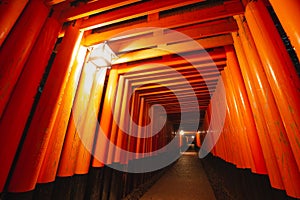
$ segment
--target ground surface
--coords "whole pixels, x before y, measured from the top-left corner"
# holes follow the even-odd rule
[[[196,152],[185,152],[173,166],[168,169],[162,177],[139,199],[144,200],[201,200],[212,200],[216,199],[212,188],[209,182],[202,165],[198,157]]]

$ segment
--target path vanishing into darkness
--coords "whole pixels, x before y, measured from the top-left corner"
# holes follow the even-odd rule
[[[204,200],[216,200],[213,190],[211,186],[204,170],[201,162],[198,157],[197,152],[188,151],[182,154],[182,155],[174,165],[168,169],[165,173],[141,198],[141,200]]]

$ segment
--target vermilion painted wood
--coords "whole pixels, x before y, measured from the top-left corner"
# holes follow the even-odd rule
[[[252,90],[252,85],[248,77],[242,77],[241,72],[247,64],[246,58],[242,59],[241,56],[241,52],[236,48],[237,55],[239,62],[240,69],[236,68],[232,68],[235,72],[235,79],[239,79],[241,81],[241,85],[239,85],[240,94],[243,98],[242,103],[243,112],[242,114],[245,121],[246,128],[248,136],[250,146],[254,161],[255,166],[254,173],[265,174],[267,173],[266,168],[265,161],[263,156],[262,149],[258,134],[264,130],[264,126],[260,126],[256,127],[255,120],[261,122],[260,116],[252,114],[253,112],[256,114],[258,102],[254,99],[253,95],[256,95],[255,91]],[[246,89],[248,93],[246,95]],[[229,49],[228,51],[233,51]]]
[[[222,133],[221,131],[220,139],[219,139],[222,145],[222,150],[224,159],[229,161],[227,162],[229,162],[233,159],[230,159],[229,152],[230,149],[232,149],[232,147],[228,147],[227,143],[226,142],[226,141],[230,141],[232,140],[228,139],[228,132],[227,125],[228,127],[226,120],[226,113],[225,115],[225,119],[223,129]],[[222,117],[221,115],[220,117]]]
[[[262,105],[263,111],[261,114],[264,116],[266,124],[269,130],[271,143],[272,143],[274,151],[276,155],[278,165],[283,182],[287,192],[289,189],[286,188],[294,187],[295,192],[300,188],[299,181],[300,180],[298,168],[294,158],[294,156],[289,143],[288,140],[287,134],[284,127],[277,107],[274,98],[270,93],[270,87],[266,84],[268,84],[266,77],[264,77],[263,83],[265,83],[266,89],[261,89],[256,91],[264,91],[269,88],[269,94],[265,93],[260,93],[262,94],[258,96],[262,99],[260,102]],[[234,37],[236,42],[237,49],[241,49],[242,52],[242,46],[241,41],[238,37]],[[262,82],[260,79],[257,87],[261,87]],[[256,78],[261,74],[256,73],[253,73]],[[238,20],[240,25],[243,26],[242,21]],[[251,84],[256,83],[251,78]],[[247,58],[243,55],[244,59]],[[243,33],[239,34],[243,36]],[[252,65],[250,69],[253,69]],[[245,42],[250,40],[246,40]]]
[[[66,134],[63,146],[57,171],[57,176],[61,177],[65,177],[74,175],[76,161],[78,152],[80,139],[77,131],[76,130],[76,126],[75,122],[74,117],[73,118],[74,112],[72,110],[70,117]],[[76,105],[75,103],[74,101],[74,105]]]
[[[224,48],[226,49],[227,57],[231,57],[232,61],[232,65],[230,65],[230,70],[233,75],[236,88],[240,100],[239,103],[242,112],[240,113],[243,117],[243,119],[245,122],[245,129],[248,136],[248,141],[251,149],[254,166],[252,166],[252,169],[254,173],[262,173],[262,174],[266,173],[266,169],[265,162],[263,156],[260,142],[258,137],[257,130],[250,105],[249,99],[247,93],[245,86],[245,82],[248,81],[243,79],[240,68],[243,68],[243,66],[239,64],[235,54],[235,52],[232,46],[228,46]],[[238,80],[239,84],[236,84]]]
[[[120,27],[113,30],[109,30],[104,32],[92,34],[86,37],[85,44],[90,45],[102,42],[111,38],[112,37],[125,31],[132,30],[136,28],[148,27],[152,27],[173,28],[193,24],[207,21],[211,20],[224,18],[235,14],[239,14],[243,13],[244,9],[240,2],[234,2],[228,3],[220,3],[213,6],[207,6],[202,9],[170,16],[162,18],[158,20],[145,22],[124,27]],[[99,17],[99,20],[90,21],[89,20],[90,24],[82,24],[82,28],[89,29],[91,27],[95,28],[95,25],[103,23],[107,19]],[[135,12],[133,9],[131,12]],[[201,12],[201,15],[198,13]]]
[[[210,101],[210,103],[207,109],[206,116],[207,114],[208,123],[207,125],[206,138],[211,140],[209,145],[213,145],[214,142],[216,144],[213,146],[212,153],[216,156],[221,156],[221,152],[219,150],[219,145],[216,139],[212,133],[209,132],[215,130],[215,128],[212,123],[216,119],[212,117],[212,106],[215,106],[215,102],[216,103],[214,98],[213,97]],[[219,93],[216,91],[214,96],[215,96]]]
[[[215,110],[221,110],[225,102],[226,97],[224,92],[225,89],[222,84],[224,84],[223,83],[220,77],[216,87],[216,89],[211,99],[211,105],[216,106],[217,106],[217,109]],[[215,145],[218,156],[222,157],[222,158],[226,159],[226,148],[228,148],[225,142],[224,138],[225,134],[220,134],[218,138],[216,136],[215,140],[217,140],[217,141],[216,145]],[[213,114],[215,115],[213,123],[215,132],[219,130],[220,128],[217,126],[221,126],[222,120],[223,120],[221,114],[218,112],[217,112]],[[225,129],[224,125],[226,124],[223,124],[223,133]]]
[[[125,51],[132,51],[127,53],[117,60],[116,60],[114,64],[118,64],[132,61],[139,60],[156,57],[162,56],[171,55],[172,53],[159,48],[152,48],[151,44],[156,45],[165,44],[166,39],[162,39],[156,43],[140,44],[134,44],[132,48],[117,49],[115,50],[118,54],[119,52],[124,54]],[[199,50],[199,46],[194,46],[195,41],[204,48],[202,49],[206,49],[220,47],[227,45],[231,45],[233,42],[230,34],[222,34],[214,36],[205,38],[196,39],[179,43],[174,42],[173,44],[169,44],[169,49],[178,49],[176,53],[182,53],[190,51],[195,51]],[[88,43],[88,35],[85,42],[82,45],[89,46],[101,43],[102,42],[96,42],[92,44]],[[101,35],[96,38],[101,38]],[[108,40],[112,38],[107,38]],[[135,50],[137,52],[132,52]],[[142,49],[147,48],[149,49]]]
[[[109,145],[108,151],[108,155],[110,155],[108,158],[108,163],[117,162],[121,161],[120,160],[120,156],[115,150],[116,146],[120,148],[122,146],[117,145],[117,141],[120,137],[119,130],[120,132],[120,125],[122,128],[124,121],[124,112],[126,108],[122,107],[122,103],[126,103],[126,98],[127,94],[125,91],[125,81],[124,76],[120,75],[117,88],[116,94],[116,98],[114,104],[114,109],[113,113],[114,119],[112,122],[111,132],[111,136],[110,140],[113,144],[114,145]]]
[[[149,152],[152,157],[153,155],[153,140],[154,140],[153,138],[156,133],[153,131],[155,131],[154,128],[154,123],[155,117],[154,108],[152,104],[150,108],[149,106],[149,117],[147,123],[148,125],[149,123],[148,135],[149,139],[148,140],[148,145],[147,152]],[[174,130],[171,131],[174,132]]]
[[[85,64],[82,71],[78,85],[77,92],[76,90],[76,95],[70,118],[66,135],[61,156],[58,170],[57,175],[60,176],[72,176],[75,171],[77,160],[79,150],[82,145],[82,142],[79,134],[82,133],[84,125],[84,118],[86,114],[88,108],[88,104],[90,97],[93,81],[95,74],[96,68],[91,64]]]
[[[265,112],[261,109],[267,109],[268,103],[263,106],[262,102],[260,102],[260,98],[262,97],[261,93],[269,89],[270,90],[264,93],[269,95],[268,99],[272,99],[272,95],[273,96],[266,78],[257,53],[256,48],[251,35],[250,34],[246,37],[244,33],[245,28],[240,24],[240,29],[239,34],[243,36],[244,41],[242,41],[244,44],[242,48],[239,43],[241,42],[238,37],[233,33],[233,37],[235,41],[235,46],[237,54],[241,68],[242,75],[243,75],[246,88],[252,110],[252,111],[258,132],[258,136],[261,142],[261,146],[264,143],[262,137],[267,134],[271,133],[272,131],[268,133],[267,126],[266,128],[265,124],[267,120],[262,114]],[[272,177],[272,169],[267,170]],[[265,153],[265,159],[267,162],[267,154]],[[273,183],[274,178],[271,177],[271,183]],[[236,16],[237,21],[242,22],[237,18]],[[261,148],[267,148],[266,145]],[[243,51],[247,49],[247,51]]]
[[[232,145],[226,145],[227,143],[232,144],[232,137],[230,137],[230,126],[229,128],[227,113],[226,114],[224,125],[224,127],[219,140],[223,143],[223,148],[224,156],[225,160],[229,162],[234,163],[232,158],[231,153],[233,150]]]
[[[214,145],[215,141],[216,143],[216,138],[213,136],[215,135],[210,132],[215,130],[213,129],[215,128],[212,124],[212,122],[216,119],[212,117],[212,105],[213,107],[215,103],[213,98],[212,100],[211,98],[209,106],[207,108],[207,113],[206,111],[207,119],[207,125],[206,138],[210,140],[208,141],[211,142],[207,145],[211,146],[213,145],[212,153],[217,156],[219,152],[218,151],[218,145]]]
[[[214,96],[212,98],[215,98],[217,103],[218,104],[220,105],[220,109],[224,109],[221,107],[227,102],[223,99],[225,98],[226,100],[225,89],[223,85],[222,86],[223,82],[221,82],[221,76],[219,80],[219,81],[216,87],[216,93],[218,90],[218,93]],[[226,155],[227,146],[225,142],[227,140],[225,139],[224,138],[225,134],[223,135],[221,134],[220,136],[223,140],[221,140],[220,145],[221,143],[221,148],[220,148],[222,152],[224,158],[226,159],[227,156]],[[218,120],[218,124],[220,124],[222,121],[224,116],[220,116],[222,115],[219,113],[217,113]],[[223,129],[224,131],[224,127],[225,121],[223,125]]]
[[[146,127],[149,122],[149,117],[150,111],[149,113],[150,106],[148,102],[146,102],[145,111],[144,121],[143,124],[145,132],[144,134],[146,138],[144,140],[144,144],[143,149],[144,157],[146,153],[149,153],[148,147],[149,149],[149,144],[150,138],[148,138],[149,136],[149,129],[147,128]]]
[[[28,57],[32,49],[50,10],[40,1],[35,0],[30,2],[22,14],[20,19],[15,25],[15,27],[10,33],[0,50],[0,112],[0,117],[2,117],[3,112],[21,72]]]
[[[203,1],[204,0],[196,0],[182,1],[178,0],[164,1],[164,2],[156,0],[152,0],[152,1],[145,2],[137,4],[133,4],[122,8],[122,10],[120,13],[120,9],[108,10],[110,11],[106,12],[99,13],[99,16],[95,16],[94,22],[93,20],[86,20],[86,21],[82,27],[85,28],[89,29],[92,27],[96,27],[94,26],[100,27],[106,24],[110,24],[115,23],[122,21],[128,20],[139,17],[153,14],[153,15],[157,14],[161,11],[170,9],[195,3]],[[98,10],[99,8],[103,9],[103,6],[99,7],[98,5]],[[80,8],[78,9],[76,10],[80,10]],[[133,2],[133,0],[130,1]],[[149,18],[148,21],[150,21]]]
[[[45,183],[54,181],[56,176],[58,166],[63,145],[72,108],[80,76],[82,69],[82,67],[85,57],[79,59],[78,54],[73,64],[71,73],[69,77],[68,82],[64,91],[63,97],[55,122],[50,138],[47,148],[45,156],[39,175],[37,183]],[[85,55],[86,51],[86,48],[82,47],[80,48],[85,49],[80,53]]]
[[[91,81],[93,80],[93,84],[91,90],[86,113],[83,119],[83,128],[80,134],[81,143],[77,157],[77,161],[75,170],[75,174],[87,174],[89,170],[92,150],[95,137],[96,128],[98,124],[98,114],[101,102],[106,74],[107,68],[96,69],[94,80],[92,79],[86,79],[86,81]],[[87,67],[92,67],[91,65]]]
[[[0,39],[0,47],[1,47],[6,38],[20,15],[27,4],[29,0],[12,0],[4,2],[0,6],[0,11],[1,15],[0,20],[0,34],[1,32]]]
[[[114,102],[117,89],[118,78],[119,78],[117,69],[112,68],[110,71],[107,86],[105,97],[103,104],[102,114],[101,115],[99,131],[95,134],[100,134],[100,129],[101,129],[107,138],[110,139],[111,132],[111,128],[113,117],[112,118],[113,112],[113,102]],[[95,142],[95,154],[103,155],[101,157],[105,160],[105,162],[108,157],[107,152],[108,154],[108,150],[109,144],[101,142],[98,136]],[[103,166],[103,163],[99,162],[96,157],[93,161],[92,166],[95,167],[99,167]]]
[[[128,112],[130,111],[130,106],[127,107],[127,101],[130,101],[131,95],[130,97],[131,87],[128,80],[125,80],[124,84],[122,84],[122,100],[120,103],[120,108],[119,113],[120,111],[120,117],[119,122],[118,124],[119,128],[117,131],[117,137],[115,142],[117,147],[120,149],[116,150],[115,155],[115,162],[120,162],[124,164],[127,164],[127,155],[121,154],[120,150],[122,149],[123,150],[128,151],[129,149],[129,145],[130,139],[129,141],[130,135],[129,137],[130,132],[124,132],[120,127],[126,127],[128,131],[129,130],[130,120],[131,120],[131,116],[125,116],[125,111]],[[117,109],[114,110],[117,111]],[[121,77],[120,80],[121,82]],[[117,105],[117,100],[116,103]]]
[[[89,72],[84,82],[83,81],[84,87],[86,90],[86,85],[89,85],[88,89],[89,88],[87,93],[85,93],[85,102],[81,102],[85,105],[85,110],[82,109],[83,107],[80,106],[80,110],[81,110],[82,116],[80,124],[80,130],[78,130],[79,140],[78,152],[77,152],[75,165],[74,170],[74,174],[87,174],[89,169],[90,164],[91,154],[89,151],[91,147],[90,140],[93,140],[94,138],[96,123],[94,119],[93,121],[94,123],[89,124],[88,119],[92,117],[91,112],[94,105],[92,105],[93,103],[95,91],[94,89],[97,89],[97,85],[95,79],[96,71],[96,67],[88,64],[87,68]],[[79,98],[83,98],[81,97],[79,96]],[[92,128],[94,129],[92,132]]]
[[[5,134],[0,134],[0,157],[1,161],[0,176],[0,190],[1,192],[18,146],[28,117],[40,82],[55,44],[61,25],[55,18],[52,17],[47,19],[33,48],[27,62],[26,63],[23,71],[16,85],[0,122],[0,130],[5,130]],[[19,113],[17,118],[14,113]]]
[[[142,129],[141,128],[143,125],[143,120],[145,108],[145,100],[144,98],[140,98],[140,103],[138,115],[138,121],[137,125],[138,125],[137,135],[136,152],[139,153],[144,153],[142,152],[143,146],[143,139],[141,137],[142,133]],[[136,157],[137,159],[141,157],[138,157],[140,156]]]
[[[135,143],[134,142],[132,139],[131,135],[128,134],[132,133],[130,131],[130,123],[133,119],[133,117],[130,113],[130,115],[125,117],[124,120],[124,122],[128,128],[129,129],[129,133],[123,133],[121,138],[120,136],[120,141],[118,138],[118,145],[121,145],[122,149],[127,150],[125,151],[130,151],[131,145],[132,145],[131,142]],[[134,95],[129,96],[131,95],[128,94],[132,94],[133,90],[133,88],[128,85],[129,86],[125,88],[127,94],[125,98],[130,102],[130,99],[132,99],[132,104],[131,106],[129,102],[129,106],[127,108],[124,104],[127,103],[124,101],[122,102],[123,104],[122,106],[126,107],[127,110],[132,113],[131,110],[131,109],[133,106],[133,101]],[[130,156],[126,155],[126,157],[122,158],[121,159],[121,163],[126,164],[128,164],[129,159],[130,161]],[[119,132],[120,134],[120,129]],[[121,143],[122,141],[122,145]]]
[[[239,144],[237,140],[239,138],[236,136],[236,132],[233,127],[234,127],[234,125],[231,112],[232,112],[230,108],[229,107],[228,98],[226,97],[227,104],[226,107],[225,130],[227,131],[222,132],[222,134],[226,133],[226,144],[230,144],[232,145],[227,145],[229,157],[229,161],[231,160],[232,163],[236,165],[240,165],[237,163],[241,163],[241,161],[240,154],[237,147],[239,147]],[[222,78],[224,78],[223,72],[221,72]],[[224,87],[225,85],[225,79],[224,81]]]
[[[195,136],[196,140],[196,143],[197,147],[201,147],[201,144],[200,133],[196,133],[196,138]]]
[[[73,7],[67,6],[62,12],[62,17],[61,15],[62,20],[72,21],[77,19],[87,17],[94,14],[98,14],[107,11],[114,13],[110,10],[115,10],[115,8],[121,7],[126,5],[129,4],[137,2],[142,0],[121,0],[123,1],[117,0],[111,0],[109,1],[97,1],[86,4],[80,4],[79,6]]]
[[[266,164],[270,180],[271,183],[273,187],[280,189],[284,189],[284,187],[281,176],[280,175],[280,170],[277,163],[275,159],[274,159],[276,155],[273,148],[270,137],[273,137],[270,135],[268,130],[260,129],[261,133],[259,134],[260,138],[260,141],[264,152]],[[262,113],[256,113],[261,116],[263,120],[260,122],[265,122],[263,115],[260,114]],[[266,126],[266,124],[261,124],[263,125],[258,124],[259,127],[262,128]],[[237,47],[236,48],[239,53],[239,56],[243,55]],[[241,60],[241,62],[245,60],[247,58],[243,57]],[[242,63],[243,68],[247,64],[243,63]],[[256,112],[256,110],[253,111]],[[236,43],[235,46],[237,45]]]
[[[251,76],[247,73],[246,69],[249,68],[245,54],[241,46],[239,38],[234,35],[235,41],[235,46],[237,51],[239,51],[239,59],[242,67],[241,67],[244,78],[251,96],[252,100],[254,100],[253,105],[256,118],[259,118],[255,121],[258,123],[257,125],[262,133],[263,135],[264,127],[267,127],[268,130],[265,130],[269,136],[268,137],[268,141],[271,142],[269,148],[273,149],[274,152],[277,158],[282,158],[280,154],[284,153],[285,154],[283,149],[281,148],[282,144],[276,144],[276,140],[277,140],[285,135],[285,131],[280,118],[276,105],[274,101],[272,103],[272,92],[266,93],[262,93],[269,87],[265,84],[269,84],[263,80],[259,79],[257,84],[261,86],[257,87],[266,87],[262,89],[256,89],[255,84],[255,80],[254,82]],[[278,170],[268,168],[268,172],[270,175],[271,183],[273,184],[275,178],[282,169],[282,165],[287,162],[282,162],[281,163],[282,159],[280,159],[281,161],[277,162]],[[274,158],[266,157],[266,162],[270,163],[269,159],[275,160]],[[259,74],[256,73],[252,75],[257,79],[259,78]],[[261,67],[261,64],[255,67],[251,66],[251,69]],[[262,91],[258,95],[256,91]],[[265,141],[260,144],[265,145]],[[287,160],[289,156],[284,156]],[[259,124],[263,121],[263,125]],[[284,178],[282,178],[283,182],[284,184]],[[263,98],[265,100],[259,100]],[[254,87],[253,89],[249,87]],[[261,85],[264,84],[264,86]],[[281,177],[287,177],[286,176]]]
[[[265,160],[267,164],[268,172],[271,183],[276,185],[276,177],[279,175],[276,169],[270,165],[269,159],[274,159],[270,156],[268,156],[268,150],[272,148],[266,145],[266,138],[269,144],[270,140],[273,135],[274,130],[270,129],[268,131],[266,124],[272,123],[272,118],[276,117],[276,112],[277,108],[273,98],[273,103],[276,106],[271,109],[269,105],[272,104],[272,98],[273,96],[271,91],[256,50],[256,48],[250,33],[246,36],[244,32],[246,27],[242,25],[240,20],[237,16],[237,20],[240,26],[240,30],[239,34],[243,36],[243,47],[241,46],[241,42],[238,37],[233,33],[233,37],[235,41],[235,46],[245,83],[253,113],[255,117],[256,125],[259,131],[258,133],[264,153]],[[274,116],[269,117],[265,116],[266,111]],[[247,50],[247,54],[244,53],[244,50]],[[266,101],[261,101],[264,97]],[[280,115],[278,121],[281,122]],[[273,148],[272,146],[273,150],[278,147]],[[281,130],[284,132],[286,130]],[[267,96],[264,94],[268,94]]]
[[[211,121],[213,120],[212,117],[212,101],[207,108],[206,112],[205,121],[206,126],[205,127],[206,132],[206,136],[204,136],[208,138],[210,142],[209,146],[213,146],[213,142],[215,141],[214,135],[207,132],[214,127],[211,126]],[[213,149],[212,148],[212,152],[215,156],[216,154],[216,150],[215,145]]]
[[[133,63],[130,65],[123,65],[119,67],[119,73],[121,74],[126,73],[126,77],[135,77],[135,76],[139,77],[141,73],[145,75],[158,72],[159,73],[160,66],[153,65],[153,68],[150,69],[146,67],[142,67],[140,63]],[[195,63],[199,62],[199,63],[212,60],[217,64],[219,60],[222,60],[226,58],[225,52],[223,47],[221,48],[216,48],[213,50],[207,53],[198,55],[197,56],[193,55],[188,55],[185,57]],[[181,68],[177,66],[180,66],[186,64],[188,65],[188,62],[180,57],[172,58],[166,56],[161,59],[162,58],[152,59],[154,60],[145,61],[145,64],[155,64],[159,62],[161,64],[169,66],[175,69]],[[136,67],[139,66],[139,71],[134,73],[128,73],[129,71],[133,69],[133,67]],[[206,66],[199,64],[198,63],[195,67],[200,68]],[[191,65],[189,68],[187,65],[187,69],[191,68]]]
[[[146,102],[146,98],[144,104],[143,109],[143,113],[144,113],[142,117],[141,118],[141,122],[140,127],[143,128],[143,132],[142,130],[141,133],[143,136],[146,136],[147,132],[144,126],[145,126],[148,115],[147,109],[148,105],[147,100]],[[143,159],[145,156],[146,143],[147,139],[142,137],[141,139],[140,152],[142,156]]]
[[[145,130],[144,133],[145,131],[144,135],[147,137],[144,139],[144,144],[143,149],[144,157],[146,152],[147,153],[149,152],[148,150],[150,138],[148,138],[149,136],[149,131],[147,127],[146,129],[146,127],[149,122],[149,113],[150,115],[149,111],[150,107],[148,102],[146,102],[145,111],[144,120],[143,125]],[[171,134],[170,132],[169,134]]]
[[[145,98],[141,97],[141,105],[139,114],[138,133],[138,137],[137,139],[139,143],[139,146],[137,147],[138,151],[136,152],[140,153],[140,157],[138,158],[144,158],[145,142],[145,138],[144,138],[141,136],[145,134],[144,126],[147,113],[147,103]]]
[[[147,130],[147,137],[148,135],[147,143],[147,147],[146,152],[150,153],[148,154],[152,156],[153,156],[153,139],[154,141],[153,136],[155,134],[154,131],[154,121],[155,117],[153,105],[148,104],[149,108],[148,107],[149,111],[148,111],[149,113],[147,123],[148,125],[149,123],[149,126]],[[172,132],[174,131],[173,129]]]
[[[291,60],[287,60],[287,52],[280,39],[280,37],[270,17],[266,8],[260,0],[256,2],[252,2],[248,4],[245,14],[248,24],[261,59],[263,67],[272,90],[278,108],[287,133],[288,138],[294,154],[299,170],[300,168],[300,147],[299,143],[300,131],[300,83],[299,85],[300,80],[297,75]]]
[[[51,6],[52,6],[56,4],[62,3],[63,2],[67,0],[44,0],[45,4]]]
[[[77,51],[78,45],[78,41],[80,41],[82,35],[77,27],[70,26],[66,35],[64,38],[59,51],[54,61],[53,65],[36,110],[31,123],[19,157],[17,161],[15,169],[8,187],[8,191],[13,192],[22,192],[34,189],[42,163],[44,158],[51,133],[60,104],[61,100],[69,75],[72,65],[70,65],[72,57]]]
[[[299,59],[300,57],[300,29],[299,24],[300,14],[299,9],[300,11],[300,2],[297,0],[286,0],[284,4],[279,0],[270,0],[270,2],[277,15],[291,42],[294,47],[296,52],[298,56]]]
[[[240,147],[238,152],[240,155],[241,162],[240,164],[242,165],[237,165],[237,167],[242,168],[250,168],[250,170],[253,166],[253,159],[249,143],[248,136],[244,127],[245,127],[245,121],[243,120],[243,116],[241,115],[242,111],[241,105],[240,104],[242,100],[241,100],[235,84],[242,84],[238,82],[236,83],[235,83],[233,79],[233,73],[231,76],[231,70],[229,70],[229,69],[233,63],[232,62],[231,57],[228,57],[228,63],[227,67],[223,70],[225,76],[223,80],[224,80],[225,87],[226,91],[227,99],[226,99],[232,112],[231,111],[231,116],[234,122],[235,123],[233,128],[234,128],[235,135],[238,139],[239,147]]]
[[[133,126],[133,123],[138,123],[138,116],[140,104],[141,102],[139,100],[139,94],[135,92],[134,92],[131,98],[132,99],[131,102],[131,118],[129,126],[130,126],[129,128],[130,132],[134,132],[136,133],[137,131],[135,126]],[[129,136],[130,143],[129,147],[129,151],[132,152],[136,152],[137,142],[137,138],[133,136]],[[135,159],[135,157],[131,157],[130,160]]]
[[[260,138],[260,142],[262,146],[262,149],[264,153],[266,165],[268,172],[270,180],[273,186],[274,187],[278,189],[284,189],[280,174],[279,175],[279,171],[277,163],[273,158],[275,157],[275,154],[269,137],[268,132],[262,132],[262,130],[260,130],[260,135],[259,133]],[[236,128],[234,120],[235,119],[231,119],[231,126],[233,130]],[[224,75],[223,77],[224,79],[224,85],[226,84],[226,80]],[[227,98],[227,102],[229,102],[229,98]],[[231,110],[231,106],[229,106],[229,110]],[[263,123],[262,126],[265,126]],[[262,133],[266,133],[267,134],[262,134]],[[231,113],[230,116],[232,117]],[[237,148],[240,149],[241,147]]]
[[[227,105],[227,118],[229,123],[228,123],[230,134],[229,136],[231,141],[232,141],[232,146],[234,146],[235,148],[231,148],[231,154],[233,158],[235,165],[240,165],[241,161],[241,155],[239,151],[239,148],[236,148],[236,147],[240,147],[240,145],[237,135],[236,137],[235,124],[233,120],[232,113],[233,112],[232,109],[229,108],[229,105]],[[224,76],[223,77],[224,79]],[[228,99],[227,100],[228,102]]]
[[[148,105],[151,106],[149,110],[149,116],[148,121],[147,123],[149,124],[148,135],[149,139],[148,140],[148,145],[147,152],[150,152],[151,157],[153,154],[154,149],[153,148],[154,135],[157,134],[153,131],[155,131],[154,126],[154,122],[156,115],[155,117],[154,109],[153,105]],[[174,130],[171,131],[174,132]]]
[[[247,27],[246,26],[242,26],[239,22],[240,28],[239,34],[241,35],[243,45],[243,49],[238,46],[239,42],[236,38],[235,34],[233,35],[235,42],[235,47],[239,60],[247,91],[255,121],[256,126],[258,131],[258,135],[262,148],[270,181],[273,187],[278,188],[282,188],[282,180],[278,181],[278,167],[274,167],[273,163],[274,161],[274,153],[271,151],[273,147],[271,146],[269,132],[266,125],[266,120],[263,114],[264,113],[263,109],[264,109],[269,105],[268,101],[271,101],[272,93],[268,82],[265,75],[261,62],[251,35]],[[266,102],[264,103],[260,101],[264,95],[261,94],[269,94]],[[246,27],[247,29],[247,36],[245,33]],[[242,53],[244,49],[246,54]],[[239,20],[236,21],[240,22]]]

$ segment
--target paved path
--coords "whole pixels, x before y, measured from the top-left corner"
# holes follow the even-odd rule
[[[216,200],[212,189],[204,170],[196,152],[185,152],[180,158],[151,188],[141,197],[141,200],[203,200]]]

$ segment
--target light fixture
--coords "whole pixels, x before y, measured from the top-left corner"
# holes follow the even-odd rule
[[[182,129],[180,132],[180,135],[184,135],[184,131]]]
[[[106,67],[110,68],[113,59],[117,58],[117,56],[116,55],[108,45],[107,42],[105,42],[100,44],[99,44],[90,48],[91,49],[91,53],[89,57],[88,62],[90,62],[96,66],[98,67],[96,68]]]

